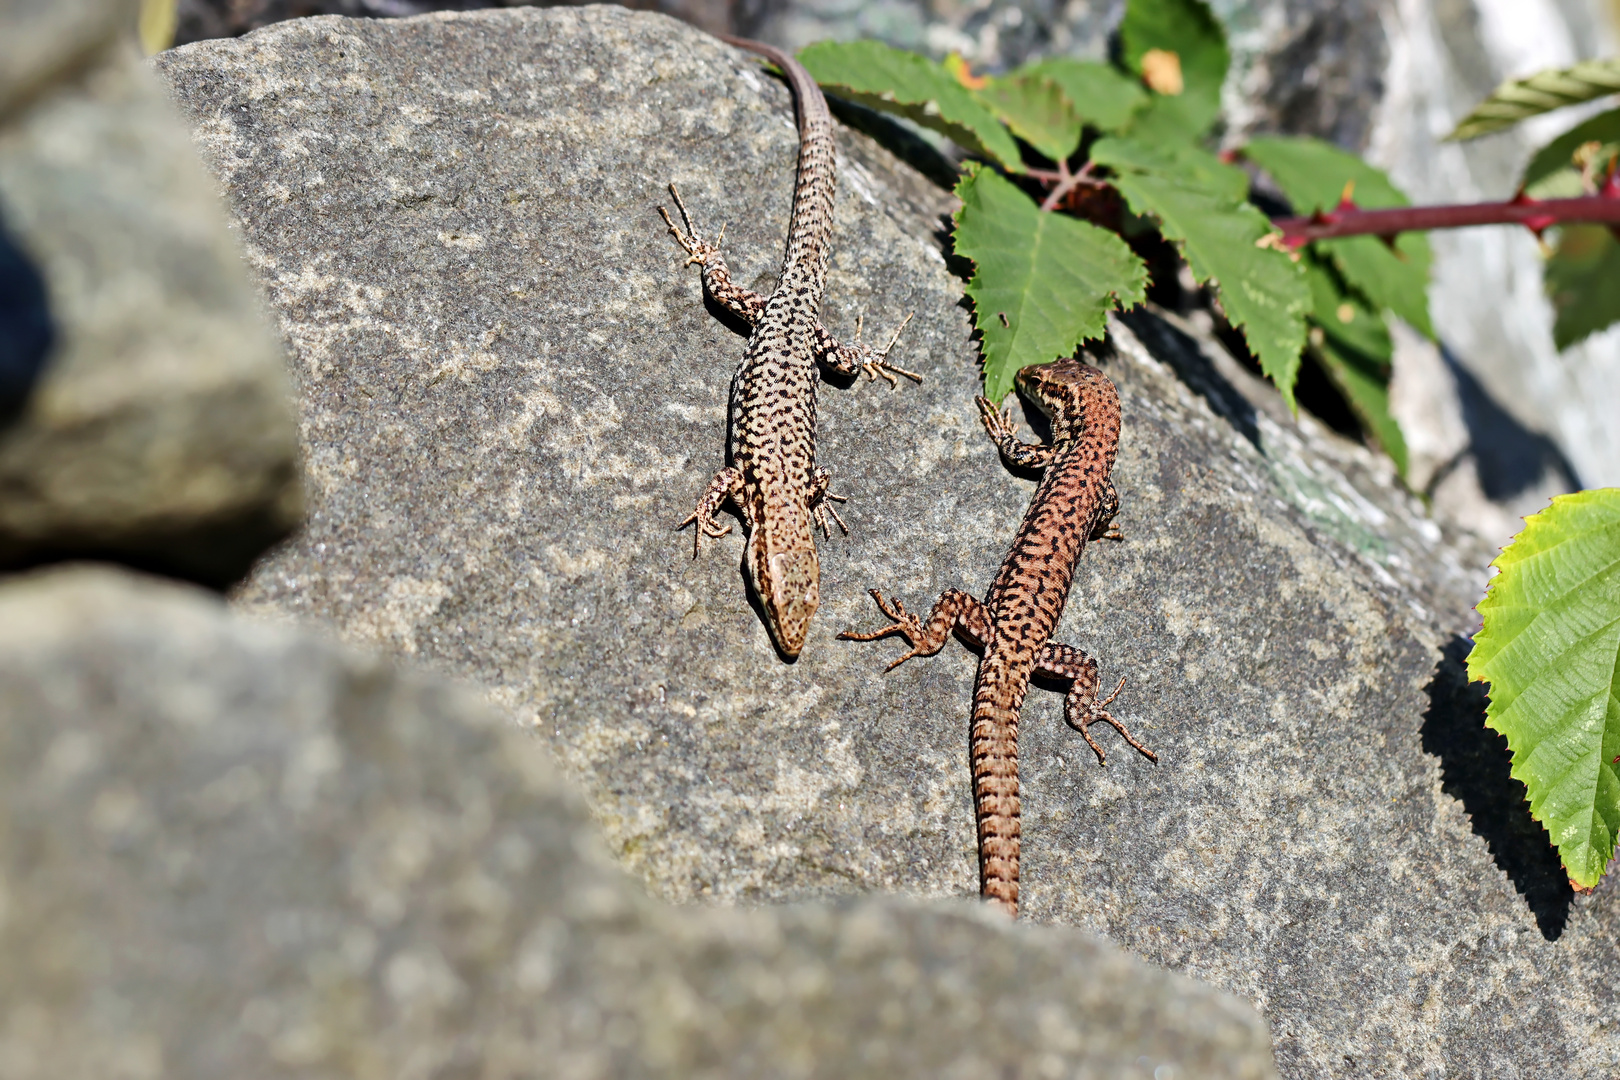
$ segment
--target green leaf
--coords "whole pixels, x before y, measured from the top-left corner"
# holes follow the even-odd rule
[[[975,92],[979,100],[993,111],[1019,137],[1044,156],[1055,162],[1067,160],[1079,146],[1083,125],[1061,87],[1052,79],[1016,73],[1010,77],[990,80],[985,87]]]
[[[1471,139],[1507,128],[1525,119],[1566,106],[1578,104],[1620,91],[1620,58],[1582,62],[1571,68],[1545,70],[1527,78],[1502,83],[1462,121],[1445,139],[1459,141]]]
[[[1411,203],[1383,171],[1324,141],[1308,138],[1263,137],[1252,140],[1243,150],[1244,155],[1270,173],[1299,214],[1306,215],[1318,210],[1330,211],[1337,206],[1348,183],[1353,183],[1353,201],[1360,207],[1370,209],[1407,206]],[[1380,308],[1386,308],[1432,339],[1434,334],[1426,300],[1432,255],[1428,240],[1422,233],[1410,232],[1399,235],[1393,249],[1379,237],[1363,236],[1316,242],[1315,247],[1327,254],[1348,283]]]
[[[1312,297],[1312,320],[1339,349],[1360,354],[1387,379],[1392,364],[1393,342],[1380,312],[1368,304],[1363,297],[1345,286],[1334,271],[1317,257],[1307,255],[1303,262]]]
[[[1084,122],[1104,131],[1118,130],[1129,123],[1133,114],[1147,103],[1149,96],[1137,81],[1106,64],[1063,58],[1050,58],[1019,68],[1013,75],[1047,78],[1057,84],[1068,99],[1076,115]]]
[[[1238,200],[1221,187],[1199,184],[1195,177],[1148,171],[1151,158],[1119,145],[1127,140],[1104,139],[1093,147],[1094,160],[1107,159],[1118,173],[1113,182],[1135,214],[1156,217],[1165,236],[1178,243],[1197,281],[1216,281],[1228,319],[1241,328],[1264,373],[1277,385],[1291,409],[1295,408],[1294,387],[1306,338],[1305,317],[1312,302],[1302,267],[1266,238],[1279,235],[1256,208]]]
[[[1620,109],[1614,109],[1591,118],[1554,140],[1536,154],[1527,166],[1519,184],[1534,198],[1576,197],[1583,194],[1579,167],[1574,164],[1574,156],[1577,149],[1588,143],[1598,143],[1600,148],[1594,156],[1595,174],[1601,176],[1604,165],[1620,153]]]
[[[1389,408],[1389,381],[1392,367],[1393,343],[1381,313],[1368,305],[1361,297],[1344,286],[1332,269],[1316,257],[1307,256],[1303,263],[1311,290],[1314,355],[1327,375],[1344,396],[1365,432],[1390,456],[1404,478],[1409,458],[1403,435]]]
[[[1029,196],[993,170],[970,163],[955,192],[963,204],[956,216],[955,251],[975,262],[975,274],[965,290],[973,300],[975,324],[983,336],[985,396],[998,401],[1012,388],[1014,375],[1023,367],[1071,355],[1082,341],[1103,335],[1107,314],[1116,304],[1128,308],[1145,300],[1146,268],[1118,235],[1062,214],[1041,212]]]
[[[1158,115],[1142,131],[1182,131],[1195,138],[1205,132],[1220,112],[1221,90],[1230,62],[1224,31],[1204,0],[1129,0],[1120,30],[1124,62],[1132,72],[1143,74],[1143,57],[1154,49],[1176,54],[1184,87],[1179,95],[1158,95],[1149,109]]]
[[[1128,137],[1111,137],[1098,140],[1090,149],[1090,161],[1120,171],[1149,172],[1196,186],[1206,188],[1235,202],[1245,201],[1249,190],[1249,179],[1242,169],[1224,163],[1214,154],[1189,144],[1151,143]]]
[[[1620,244],[1609,227],[1598,225],[1565,225],[1560,231],[1555,249],[1545,267],[1544,284],[1555,311],[1554,342],[1562,350],[1620,321]]]
[[[1154,94],[1145,107],[1136,111],[1121,133],[1143,142],[1162,144],[1194,144],[1200,142],[1210,126],[1211,119],[1207,111],[1196,102],[1180,96],[1169,96]]]
[[[1526,786],[1532,815],[1546,827],[1573,884],[1585,889],[1596,885],[1613,853],[1620,824],[1620,489],[1610,488],[1557,496],[1545,511],[1526,519],[1526,526],[1492,564],[1499,569],[1478,609],[1484,620],[1468,659],[1469,678],[1491,683],[1486,724],[1506,736],[1512,755],[1512,775]]]
[[[997,161],[1015,171],[1022,169],[1017,144],[988,109],[944,68],[919,55],[895,49],[876,41],[837,42],[823,41],[808,46],[798,53],[798,59],[828,93],[906,118],[947,136],[969,151]]]

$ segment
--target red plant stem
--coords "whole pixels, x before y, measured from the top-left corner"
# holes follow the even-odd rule
[[[1506,202],[1374,209],[1361,209],[1345,203],[1331,212],[1276,220],[1272,223],[1282,230],[1284,243],[1295,248],[1311,241],[1361,235],[1391,237],[1402,232],[1502,224],[1522,224],[1539,234],[1551,225],[1582,223],[1620,225],[1620,192],[1610,194],[1606,184],[1604,194],[1584,197],[1539,201],[1521,197]]]
[[[1054,210],[1069,194],[1076,187],[1081,185],[1094,186],[1097,182],[1090,179],[1093,164],[1087,161],[1079,171],[1071,175],[1065,162],[1059,161],[1059,180],[1039,207],[1040,211],[1047,212]]]

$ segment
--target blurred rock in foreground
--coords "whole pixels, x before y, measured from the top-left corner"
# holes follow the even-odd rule
[[[0,570],[74,557],[106,558],[216,585],[239,579],[255,556],[297,524],[301,508],[296,444],[283,361],[210,180],[147,66],[112,28],[134,17],[130,4],[65,0],[51,5],[15,4],[0,12],[0,61],[16,60],[24,73],[0,81],[9,98],[0,102],[0,218],[20,254],[44,280],[55,343],[22,402],[8,401],[0,414]]]
[[[235,615],[206,593],[106,569],[69,567],[0,583],[0,1060],[6,1080],[257,1077],[884,1078],[1190,1077],[1259,1080],[1274,1077],[1265,1024],[1239,1000],[1150,966],[1078,931],[1015,925],[980,908],[886,901],[745,911],[671,908],[652,900],[607,861],[577,798],[559,781],[543,748],[464,694],[309,636]]]

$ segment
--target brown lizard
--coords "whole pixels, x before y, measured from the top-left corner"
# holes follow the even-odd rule
[[[1124,686],[1124,678],[1107,699],[1098,702],[1098,664],[1079,649],[1049,640],[1061,617],[1081,552],[1088,539],[1121,539],[1111,524],[1119,505],[1109,474],[1115,459],[1122,414],[1114,385],[1099,369],[1071,358],[1020,370],[1015,385],[1051,419],[1051,444],[1025,444],[1016,437],[1011,420],[983,397],[977,399],[983,425],[1009,464],[1045,471],[1012,545],[983,603],[955,588],[941,594],[926,623],[874,588],[870,593],[892,624],[873,633],[843,632],[839,638],[868,642],[898,632],[912,645],[888,670],[912,657],[937,654],[952,631],[983,651],[975,688],[971,733],[971,759],[980,853],[981,894],[1016,917],[1019,892],[1020,822],[1017,733],[1021,709],[1032,674],[1071,682],[1065,701],[1065,719],[1080,732],[1105,766],[1107,757],[1086,729],[1095,722],[1106,722],[1147,758],[1157,761],[1106,709]]]
[[[859,342],[843,346],[822,326],[819,316],[832,236],[835,159],[831,114],[816,82],[792,56],[767,44],[727,37],[723,40],[764,56],[784,72],[796,99],[800,146],[786,251],[776,289],[767,297],[734,285],[716,242],[699,239],[673,183],[669,188],[687,228],[684,234],[659,207],[670,232],[688,255],[687,264],[701,264],[703,285],[714,300],[750,325],[752,332],[731,386],[731,464],[716,474],[693,512],[677,528],[695,523],[694,557],[700,536],[720,537],[732,530],[715,522],[714,514],[728,499],[736,506],[749,533],[743,558],[747,577],[761,603],[772,638],[785,657],[794,658],[802,650],[810,619],[819,605],[819,563],[812,533],[812,522],[828,535],[827,512],[845,533],[849,531],[829,501],[845,501],[829,492],[829,473],[815,463],[817,364],[845,376],[861,372],[896,383],[896,373],[921,381],[920,375],[889,365],[887,357],[900,330],[880,353]]]

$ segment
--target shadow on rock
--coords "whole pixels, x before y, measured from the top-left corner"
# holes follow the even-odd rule
[[[20,412],[46,361],[56,336],[43,280],[30,258],[23,252],[0,220],[0,427]]]
[[[1218,415],[1228,420],[1243,438],[1263,453],[1256,406],[1213,365],[1197,341],[1168,322],[1140,309],[1122,313],[1121,318],[1155,355],[1167,361],[1179,379],[1190,389],[1204,398]]]
[[[1487,498],[1496,502],[1505,502],[1535,487],[1549,474],[1554,475],[1566,491],[1577,491],[1584,487],[1573,466],[1554,442],[1546,436],[1525,427],[1491,396],[1487,389],[1445,349],[1441,353],[1456,382],[1464,419],[1469,435],[1469,449],[1475,455],[1480,483]]]
[[[1566,924],[1574,892],[1544,828],[1530,816],[1524,785],[1510,775],[1511,756],[1503,736],[1485,726],[1487,692],[1482,684],[1468,682],[1465,661],[1471,645],[1468,639],[1457,635],[1447,644],[1426,691],[1430,701],[1421,730],[1422,749],[1440,759],[1443,791],[1461,801],[1475,833],[1484,839],[1493,858],[1526,901],[1547,941],[1558,940]]]

